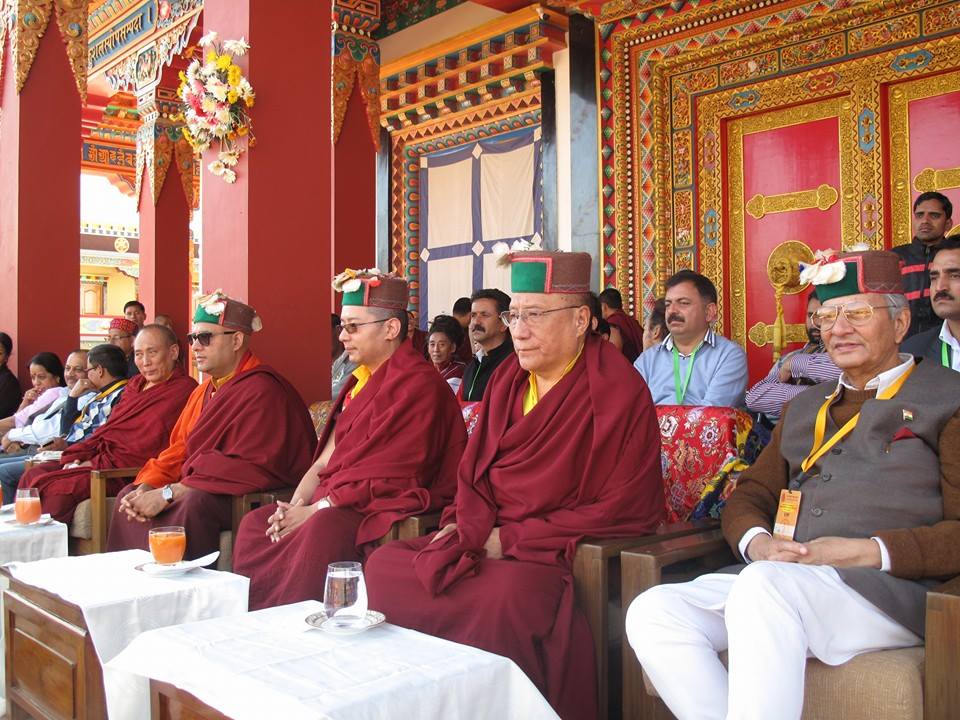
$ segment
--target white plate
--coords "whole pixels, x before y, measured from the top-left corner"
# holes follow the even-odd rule
[[[335,619],[327,617],[325,611],[321,611],[308,616],[305,620],[308,625],[322,630],[331,634],[342,635],[350,635],[359,633],[380,625],[385,622],[385,615],[379,611],[368,610],[362,622],[348,625],[339,625]]]
[[[40,526],[49,524],[55,521],[53,519],[49,514],[43,514],[38,521],[31,523],[24,524],[20,523],[15,519],[5,520],[4,522],[9,525],[25,527],[32,526]]]
[[[168,565],[163,565],[153,562],[142,563],[133,568],[147,575],[155,575],[159,577],[174,575],[182,575],[186,572],[207,566],[215,563],[220,555],[220,550],[214,550],[213,552],[195,560],[182,560],[177,563],[172,563]]]

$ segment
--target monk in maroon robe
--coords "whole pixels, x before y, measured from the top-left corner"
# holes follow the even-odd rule
[[[608,288],[599,294],[602,316],[610,325],[619,328],[622,340],[622,352],[632,364],[643,349],[643,328],[634,317],[627,315],[623,310],[622,296],[619,291],[613,288]]]
[[[431,537],[385,545],[369,556],[365,572],[371,608],[383,611],[391,622],[507,656],[516,661],[564,719],[594,718],[597,711],[594,652],[589,627],[574,598],[572,564],[577,543],[584,538],[640,535],[652,532],[664,518],[657,417],[646,385],[614,347],[589,333],[589,254],[533,251],[512,254],[512,298],[509,322],[517,354],[506,359],[488,384],[478,420],[459,468],[456,500],[444,513],[440,531]]]
[[[153,527],[178,525],[186,528],[186,559],[200,557],[218,549],[220,532],[232,529],[232,497],[284,487],[308,466],[316,438],[307,409],[293,387],[273,369],[261,363],[249,349],[249,336],[260,327],[260,320],[253,309],[218,292],[203,298],[194,316],[192,335],[188,336],[198,369],[210,377],[191,394],[172,432],[167,447],[143,466],[134,483],[120,493],[108,536],[108,551],[148,547],[148,532]]]
[[[341,391],[319,443],[315,461],[302,480],[290,503],[268,506],[248,514],[240,525],[234,553],[234,571],[250,578],[250,609],[256,609],[323,597],[326,568],[329,563],[348,560],[361,561],[396,522],[414,514],[437,510],[451,501],[456,485],[456,470],[467,439],[457,401],[435,369],[406,341],[405,310],[408,294],[406,281],[392,276],[360,274],[361,290],[344,293],[340,339],[358,368]]]
[[[77,504],[90,497],[90,471],[140,466],[164,447],[178,415],[197,384],[178,364],[179,348],[175,336],[166,328],[149,324],[138,333],[134,347],[134,358],[140,372],[129,381],[106,422],[87,438],[66,448],[59,462],[47,462],[34,467],[22,476],[19,487],[38,487],[44,510],[60,522],[71,523]],[[107,479],[107,495],[114,496],[123,486],[123,480]]]

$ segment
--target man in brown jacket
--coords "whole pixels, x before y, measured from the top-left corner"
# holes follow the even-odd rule
[[[767,448],[742,478],[723,515],[725,538],[747,565],[703,576],[689,583],[656,587],[636,598],[626,620],[629,640],[659,694],[678,718],[801,718],[805,664],[808,656],[836,666],[863,652],[923,644],[925,591],[937,581],[960,572],[960,375],[897,351],[911,321],[900,279],[898,256],[890,252],[869,251],[822,257],[803,270],[802,279],[813,282],[824,304],[815,317],[828,352],[843,372],[839,380],[816,385],[791,401]],[[717,656],[729,649],[728,671]]]

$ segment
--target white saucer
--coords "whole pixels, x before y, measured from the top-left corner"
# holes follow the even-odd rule
[[[308,616],[305,620],[308,625],[336,635],[350,635],[363,632],[384,623],[386,619],[384,614],[378,611],[368,610],[363,620],[355,624],[343,625],[339,624],[335,618],[328,618],[324,610]]]
[[[49,514],[43,514],[39,520],[32,523],[21,523],[14,519],[3,520],[5,523],[9,525],[24,527],[40,526],[47,525],[55,521],[53,519]]]
[[[191,563],[183,562],[162,565],[154,562],[148,562],[135,566],[134,569],[148,575],[157,576],[174,576],[181,575],[192,570],[196,569],[197,566]]]

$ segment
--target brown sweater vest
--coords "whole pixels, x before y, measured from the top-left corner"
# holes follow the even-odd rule
[[[885,401],[874,400],[875,391],[844,391],[830,408],[826,439],[858,411],[862,413],[856,429],[824,456],[805,474],[799,467],[812,447],[816,412],[835,387],[833,381],[816,386],[793,399],[771,442],[751,469],[745,471],[724,512],[723,525],[725,536],[735,549],[744,532],[754,525],[770,529],[782,487],[799,488],[803,494],[795,540],[802,542],[825,536],[861,538],[876,536],[883,540],[892,560],[890,573],[867,568],[837,568],[842,579],[874,605],[917,634],[923,636],[925,593],[936,578],[945,578],[960,572],[960,375],[930,363],[920,363],[895,398]]]

